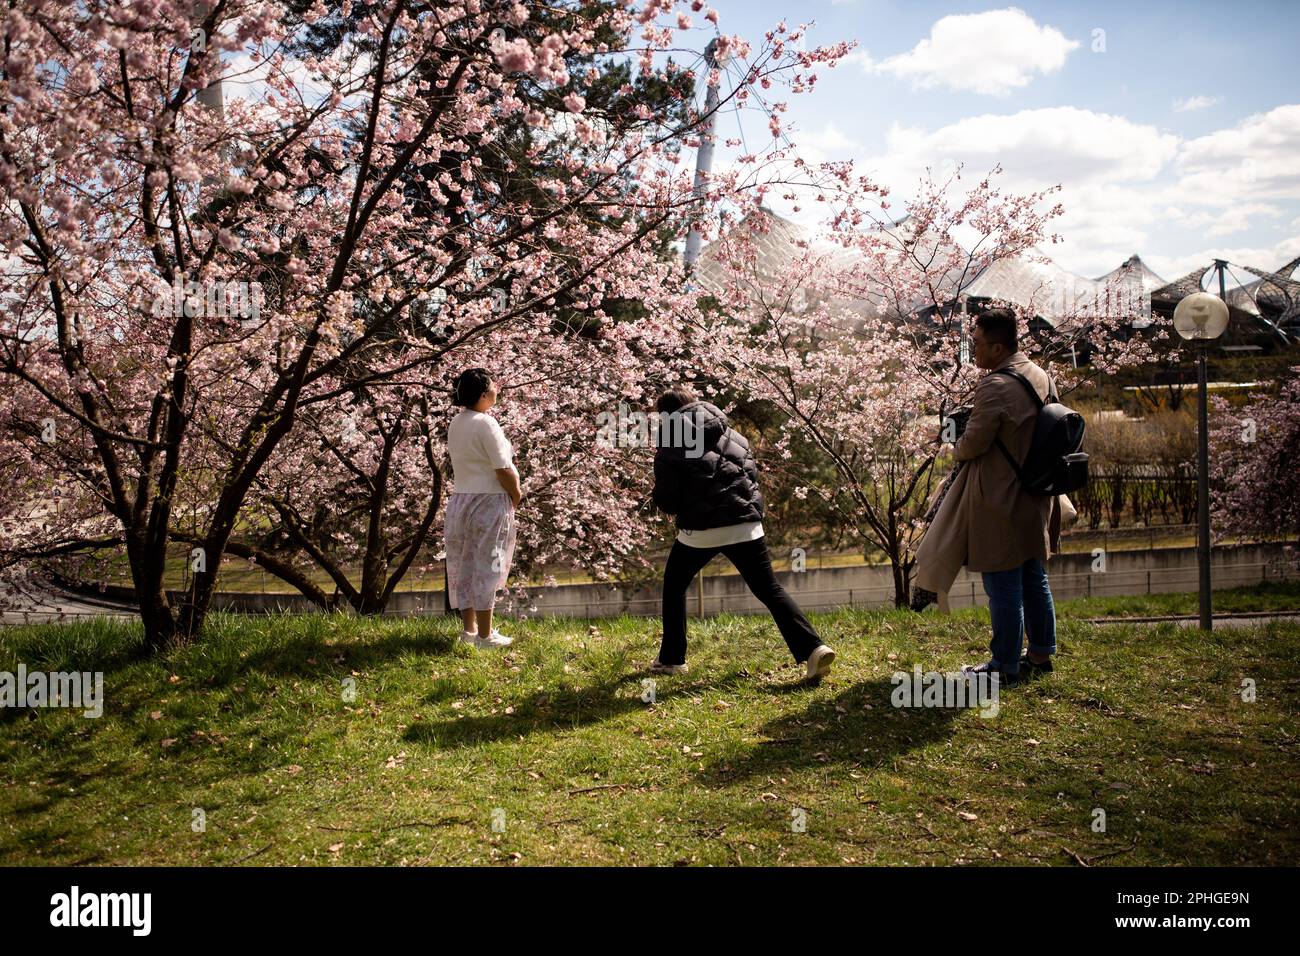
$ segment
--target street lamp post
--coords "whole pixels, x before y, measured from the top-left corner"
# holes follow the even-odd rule
[[[698,201],[706,194],[712,168],[715,140],[716,116],[719,104],[719,92],[717,86],[709,82],[713,68],[723,65],[723,60],[717,57],[717,39],[712,39],[706,46],[704,52],[706,89],[704,109],[700,131],[700,143],[697,154],[697,163],[693,185],[693,195]],[[702,248],[702,234],[697,221],[691,225],[686,241],[684,263],[688,271],[694,267]]]
[[[1180,337],[1193,343],[1197,357],[1198,397],[1198,525],[1199,623],[1201,630],[1212,630],[1212,609],[1210,524],[1208,463],[1207,352],[1210,344],[1222,334],[1228,324],[1229,314],[1224,295],[1224,262],[1216,259],[1221,295],[1217,296],[1204,292],[1193,293],[1179,301],[1174,313],[1173,324]]]

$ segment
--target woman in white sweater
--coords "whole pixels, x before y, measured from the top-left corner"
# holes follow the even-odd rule
[[[497,420],[487,412],[496,404],[497,386],[484,368],[473,368],[460,373],[453,385],[453,403],[463,408],[449,424],[447,446],[452,465],[454,489],[446,510],[444,535],[450,603],[460,611],[464,627],[459,639],[480,648],[505,647],[513,641],[493,628],[492,620],[497,591],[505,585],[511,564],[516,538],[516,511],[522,498],[519,476],[512,462],[512,447]]]

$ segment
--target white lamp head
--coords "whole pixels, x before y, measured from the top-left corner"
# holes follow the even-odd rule
[[[1227,305],[1218,297],[1206,292],[1197,292],[1184,297],[1176,306],[1173,318],[1174,327],[1181,338],[1188,340],[1215,340],[1226,330],[1229,319],[1229,311]]]

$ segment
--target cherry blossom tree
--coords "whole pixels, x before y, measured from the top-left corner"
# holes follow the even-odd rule
[[[0,236],[7,264],[0,282],[0,369],[7,445],[18,463],[0,498],[0,562],[19,577],[37,556],[116,539],[127,557],[149,647],[197,637],[210,607],[222,554],[240,549],[250,496],[283,493],[283,479],[308,465],[286,451],[338,425],[330,408],[361,392],[374,397],[375,469],[384,467],[383,434],[410,415],[465,357],[494,355],[518,330],[611,324],[608,301],[659,300],[675,279],[658,254],[664,233],[763,180],[762,162],[739,166],[695,191],[676,151],[697,141],[702,118],[692,109],[683,124],[625,98],[618,116],[589,113],[565,57],[632,57],[640,72],[677,89],[663,58],[690,20],[676,2],[578,2],[559,9],[535,2],[337,3],[349,23],[340,42],[303,57],[300,27],[332,14],[322,3],[300,17],[264,0],[208,0],[155,0],[135,4],[17,0],[0,11],[6,54],[0,74]],[[568,460],[551,464],[544,485],[574,510],[602,492],[602,483],[561,481],[577,467]],[[844,52],[765,48],[754,58],[764,71],[803,70]],[[193,575],[177,603],[163,589],[168,543],[191,545]],[[399,498],[410,498],[421,455],[393,449]],[[217,83],[252,85],[255,94],[212,108]],[[555,443],[566,441],[567,418],[531,419],[520,409],[521,423],[554,428]],[[429,449],[426,433],[408,422],[396,441]],[[523,143],[502,141],[520,122],[543,133]],[[653,336],[665,321],[690,324],[673,310],[644,320]],[[583,149],[547,155],[560,135],[575,138]],[[399,569],[417,559],[400,547],[387,553]],[[190,522],[177,522],[177,506],[188,494]],[[574,337],[552,336],[549,347],[562,353]],[[362,593],[394,578],[374,572]],[[412,540],[409,523],[395,532],[398,544]],[[617,331],[630,346],[646,333]],[[531,408],[549,408],[544,389]]]
[[[639,563],[658,527],[641,513],[650,471],[636,442],[600,442],[596,410],[639,409],[651,399],[647,387],[670,379],[674,360],[684,347],[675,315],[694,306],[681,290],[643,301],[651,320],[617,323],[583,336],[545,324],[494,335],[486,346],[450,352],[442,364],[449,380],[461,367],[486,366],[498,382],[500,401],[494,412],[511,438],[525,493],[515,565],[516,577],[554,563],[585,570],[599,578],[617,577],[627,562]],[[245,511],[249,535],[232,538],[246,556],[326,608],[341,601],[363,614],[382,611],[408,571],[429,571],[441,540],[440,503],[453,478],[445,454],[446,425],[457,409],[448,404],[449,381],[432,388],[418,380],[410,393],[397,389],[363,392],[354,400],[310,409],[258,478]],[[338,598],[315,583],[306,569],[313,565],[328,574]],[[659,263],[663,291],[673,289],[674,263]]]

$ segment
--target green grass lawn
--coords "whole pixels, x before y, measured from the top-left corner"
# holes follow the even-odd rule
[[[894,708],[890,676],[894,671],[948,670],[985,657],[988,612],[859,611],[814,615],[814,623],[840,654],[833,676],[817,688],[804,687],[769,619],[736,615],[691,622],[690,675],[657,679],[657,703],[644,703],[641,666],[654,656],[659,626],[652,619],[504,623],[519,642],[507,652],[477,652],[453,643],[453,621],[311,616],[259,619],[217,616],[204,643],[151,660],[136,657],[137,628],[106,622],[0,630],[0,670],[104,670],[107,704],[100,720],[64,710],[0,711],[0,864],[905,864],[1010,863],[1014,864],[1300,864],[1300,621],[1272,622],[1207,634],[1174,626],[1089,625],[1074,605],[1063,612],[1057,673],[1003,692],[996,718],[971,710]],[[1256,701],[1242,701],[1242,680],[1255,681]],[[1106,831],[1094,831],[1095,810],[1105,810]],[[206,831],[193,830],[194,810],[205,813]],[[355,680],[355,700],[344,700],[346,679]]]
[[[1088,618],[1165,616],[1172,615],[1197,615],[1199,606],[1197,593],[1168,593],[1162,594],[1081,598],[1062,602],[1059,609],[1070,616]],[[1215,614],[1257,613],[1273,611],[1300,612],[1300,580],[1265,582],[1251,586],[1215,591],[1213,597],[1213,610]]]

